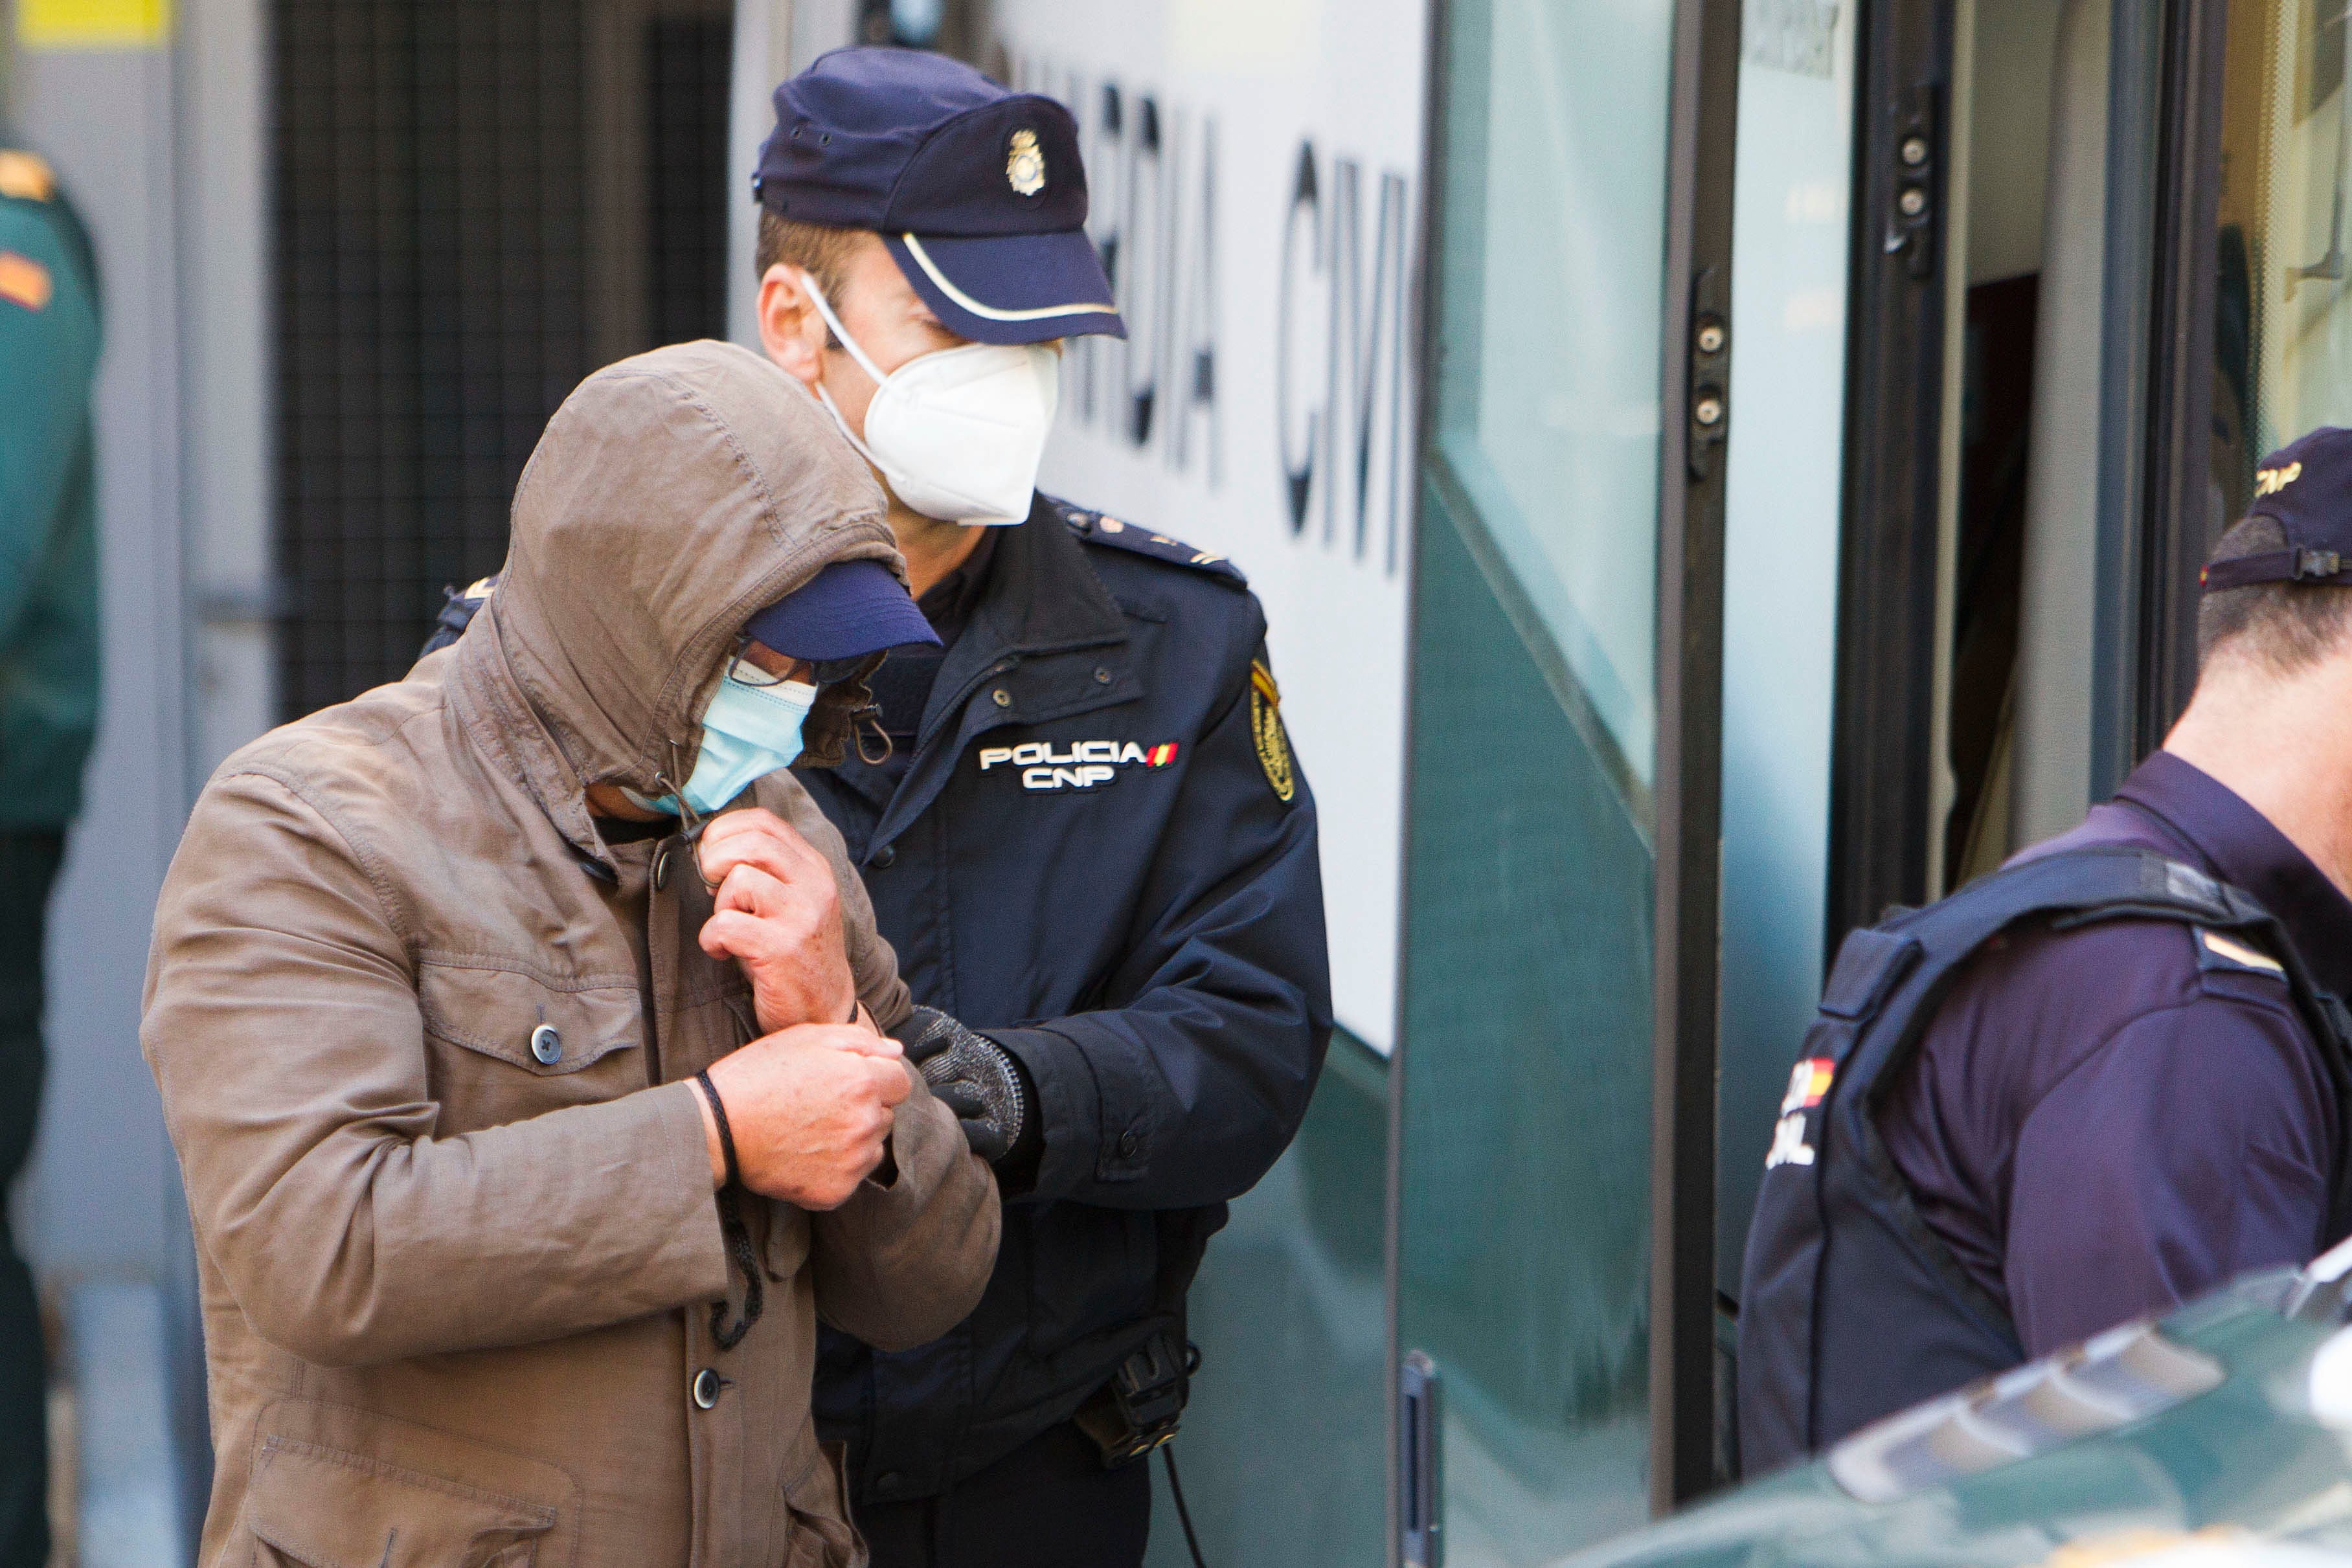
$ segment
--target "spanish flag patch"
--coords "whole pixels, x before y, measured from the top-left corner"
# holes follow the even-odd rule
[[[1780,1109],[1783,1114],[1807,1110],[1820,1103],[1827,1092],[1833,1080],[1835,1062],[1828,1057],[1801,1060],[1795,1067]]]

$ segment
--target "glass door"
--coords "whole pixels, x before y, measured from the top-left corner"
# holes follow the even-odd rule
[[[1721,625],[1721,439],[1727,423],[1729,162],[1738,5],[1704,0],[1451,0],[1442,16],[1432,172],[1438,202],[1430,299],[1432,393],[1416,559],[1398,1195],[1399,1511],[1403,1561],[1453,1565],[1537,1563],[1642,1521],[1706,1469],[1711,1405],[1714,977]]]

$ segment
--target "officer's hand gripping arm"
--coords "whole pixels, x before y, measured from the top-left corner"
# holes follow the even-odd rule
[[[1020,1141],[1029,1120],[1026,1111],[1027,1097],[1018,1062],[995,1043],[938,1009],[917,1007],[899,1034],[910,1062],[916,1063],[933,1093],[955,1113],[971,1149],[992,1164],[1003,1159]]]

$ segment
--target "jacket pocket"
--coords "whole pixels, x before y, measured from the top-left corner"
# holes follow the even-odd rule
[[[302,1436],[339,1425],[348,1431],[369,1421],[361,1413],[299,1404],[279,1404],[267,1410],[256,1441],[246,1516],[257,1565],[299,1564],[303,1568],[532,1568],[541,1542],[560,1522],[557,1496],[569,1495],[568,1477],[513,1455],[400,1423],[383,1422],[369,1453]],[[498,1482],[530,1479],[538,1470],[543,1496],[499,1490]],[[384,1456],[386,1450],[423,1450],[398,1456],[431,1465],[429,1470]]]
[[[564,1105],[604,1101],[645,1086],[642,998],[631,977],[600,974],[572,977],[547,975],[467,955],[464,962],[427,953],[418,965],[417,984],[434,1094],[445,1107],[444,1134],[506,1123]]]
[[[843,1477],[844,1444],[824,1444],[813,1462],[784,1489],[789,1534],[786,1543],[785,1568],[863,1568],[869,1559],[866,1547],[851,1522]]]

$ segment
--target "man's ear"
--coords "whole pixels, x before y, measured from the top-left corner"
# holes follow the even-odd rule
[[[782,262],[770,267],[761,282],[757,315],[763,349],[770,360],[813,391],[821,378],[823,351],[828,336],[824,322],[812,302],[801,271]]]

